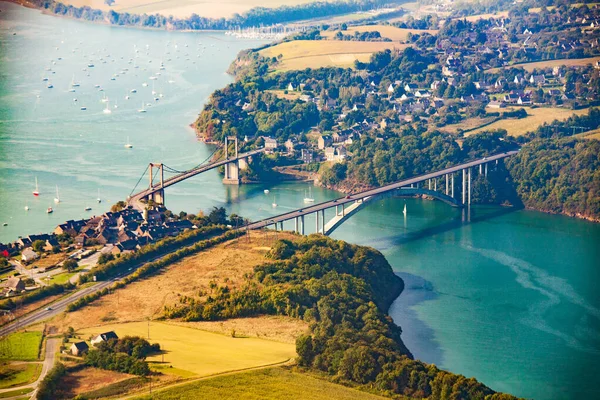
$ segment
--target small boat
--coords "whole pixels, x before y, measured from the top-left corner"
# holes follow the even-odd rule
[[[276,203],[276,196],[274,196],[272,206],[274,208],[275,208],[279,205]]]
[[[60,204],[60,199],[58,191],[58,187],[56,185],[56,197],[54,198],[54,202],[58,204],[59,202]]]
[[[126,95],[125,98],[127,100],[131,99],[130,98],[130,96]]]
[[[135,89],[131,89],[130,92],[133,93],[137,93],[137,90]]]
[[[84,111],[88,109],[84,106],[83,106],[79,108],[81,109],[79,110]]]
[[[100,197],[100,193],[98,188],[98,193],[97,202],[99,203],[103,202],[102,201]]]
[[[50,214],[54,212],[53,211],[52,207],[48,207],[46,211],[49,215]]]
[[[94,67],[94,64],[90,63],[86,66],[90,68]]]
[[[142,105],[140,109],[138,109],[138,112],[143,113],[147,112],[146,111],[145,107],[144,109],[144,104],[142,101]]]
[[[45,82],[49,80],[48,77],[43,77],[42,80],[43,81]]]
[[[25,208],[24,206],[25,211],[29,211],[29,207],[26,202]]]
[[[35,196],[39,196],[39,191],[37,177],[35,179],[36,187],[34,191],[33,190],[33,195]]]
[[[406,204],[404,206],[403,213],[406,217],[407,212],[407,208]]]
[[[53,86],[50,82],[47,86],[48,90],[49,89],[53,88]]]
[[[133,146],[130,142],[129,139],[129,135],[128,138],[127,143],[123,146],[126,148],[133,148]]]
[[[85,206],[85,211],[89,211],[93,209],[89,206],[87,206],[86,208]]]
[[[102,100],[101,98],[101,102],[105,103],[108,102],[108,96],[107,98],[106,94],[104,94]]]
[[[305,195],[304,202],[305,203],[314,203],[315,200],[314,199],[312,196],[311,188],[309,186],[309,194],[307,198]]]
[[[96,88],[100,88],[100,85],[99,84],[95,84],[94,87]]]
[[[266,188],[263,192],[266,194],[268,194],[270,191],[267,189]]]
[[[142,82],[142,86],[144,87],[147,87],[148,85],[148,84],[144,82],[143,84]]]
[[[106,106],[104,110],[103,111],[104,114],[108,114],[112,113],[112,112],[109,107],[109,103],[107,100],[106,105]]]

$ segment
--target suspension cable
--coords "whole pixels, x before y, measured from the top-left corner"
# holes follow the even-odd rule
[[[141,181],[144,177],[149,168],[149,165],[148,165],[142,174],[134,187],[130,193],[129,198],[134,193],[137,187]]]

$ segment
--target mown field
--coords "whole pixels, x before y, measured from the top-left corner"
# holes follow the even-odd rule
[[[198,399],[233,400],[241,399],[250,400],[287,400],[291,399],[314,400],[376,400],[384,398],[364,392],[342,386],[301,373],[292,371],[286,368],[271,368],[232,374],[198,381],[164,390],[145,396],[136,397],[136,399],[175,400],[194,400]]]
[[[594,64],[598,61],[600,61],[600,57],[592,57],[590,58],[570,59],[552,60],[536,62],[512,65],[507,67],[497,68],[493,68],[486,71],[492,73],[500,71],[502,69],[513,67],[517,67],[522,68],[531,73],[535,69],[548,68],[552,68],[556,66],[585,66],[590,64]]]
[[[575,135],[578,137],[581,138],[589,139],[593,139],[600,140],[600,129],[597,129],[590,131]]]
[[[282,58],[277,66],[277,70],[283,71],[288,70],[299,70],[307,68],[334,67],[340,67],[345,68],[353,66],[355,60],[367,62],[372,53],[394,48],[399,49],[403,49],[408,46],[391,42],[359,42],[351,41],[307,40],[305,41],[292,41],[283,43],[261,50],[260,54],[267,57],[276,57],[282,54]]]
[[[34,382],[40,374],[42,365],[41,363],[2,363],[0,366],[0,389],[2,389],[24,385]]]
[[[161,322],[149,322],[150,342],[159,342],[164,353],[164,362],[184,371],[188,371],[199,376],[206,376],[224,372],[286,362],[296,356],[295,345],[290,343],[283,343],[255,338],[241,337],[233,337],[204,331],[188,327],[174,325]],[[107,331],[114,330],[119,337],[130,336],[141,336],[147,339],[148,331],[148,322],[134,322],[124,324],[108,325],[79,331],[82,337]],[[148,362],[163,362],[163,354],[147,357]]]
[[[186,18],[190,16],[194,13],[203,17],[218,18],[225,18],[230,17],[237,13],[241,14],[253,8],[258,7],[274,8],[283,5],[294,5],[310,3],[318,0],[224,0],[220,1],[210,0],[117,0],[112,7],[108,6],[103,0],[61,0],[62,3],[79,7],[85,6],[106,11],[111,10],[136,14],[160,14],[166,16],[171,15],[178,18]]]
[[[525,108],[528,114],[527,118],[517,119],[503,119],[481,128],[465,133],[465,136],[476,134],[482,131],[500,129],[504,129],[512,136],[519,136],[534,130],[541,125],[545,123],[549,123],[555,120],[564,120],[573,115],[583,115],[588,113],[589,109],[574,110],[559,108],[553,108],[534,108],[533,109]],[[497,109],[488,109],[487,112],[497,112]],[[512,110],[508,108],[506,109],[501,109],[500,112]]]
[[[502,11],[497,13],[489,14],[481,14],[469,16],[464,18],[468,21],[475,22],[482,19],[488,19],[495,18],[493,19],[503,18],[507,18],[508,16],[508,11]]]
[[[354,26],[350,27],[345,31],[342,32],[346,35],[354,35],[355,32],[367,32],[378,31],[382,37],[390,39],[394,41],[403,41],[407,40],[410,33],[417,34],[429,33],[433,35],[437,34],[438,30],[428,30],[406,29],[399,28],[388,25],[362,25],[360,26]],[[321,35],[330,39],[334,37],[337,31],[325,31],[321,33]]]
[[[37,360],[42,338],[42,331],[24,331],[22,332],[17,332],[0,339],[0,360],[8,360],[31,361]]]

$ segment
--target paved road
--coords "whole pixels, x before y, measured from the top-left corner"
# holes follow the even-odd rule
[[[49,338],[46,342],[45,354],[45,358],[42,364],[42,369],[40,374],[38,378],[35,382],[22,386],[0,389],[0,393],[4,393],[18,390],[23,389],[36,389],[29,397],[34,398],[36,392],[39,384],[44,378],[52,367],[54,366],[56,353],[58,347],[60,343],[60,338]],[[14,396],[19,399],[25,395],[18,395],[20,396]]]
[[[374,189],[352,194],[344,197],[313,205],[300,209],[264,219],[250,224],[239,229],[241,230],[252,230],[261,228],[298,217],[311,214],[319,211],[356,201],[370,196],[374,196],[404,187],[448,174],[458,172],[467,168],[476,166],[508,157],[518,153],[518,151],[507,152],[461,164],[442,170],[404,180]]]

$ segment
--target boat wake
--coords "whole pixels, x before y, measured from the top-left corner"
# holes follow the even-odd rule
[[[528,306],[529,316],[520,321],[526,325],[557,337],[564,341],[567,345],[581,351],[600,355],[600,349],[582,343],[580,339],[559,330],[549,325],[544,318],[545,314],[564,300],[585,310],[587,314],[583,319],[583,323],[591,317],[600,320],[600,310],[591,305],[581,296],[575,290],[565,279],[550,275],[544,270],[526,261],[496,250],[477,248],[467,245],[461,246],[466,249],[510,268],[516,274],[516,280],[523,288],[537,291],[545,298]],[[578,325],[575,330],[576,335],[584,340],[599,336],[600,332],[593,332]]]

